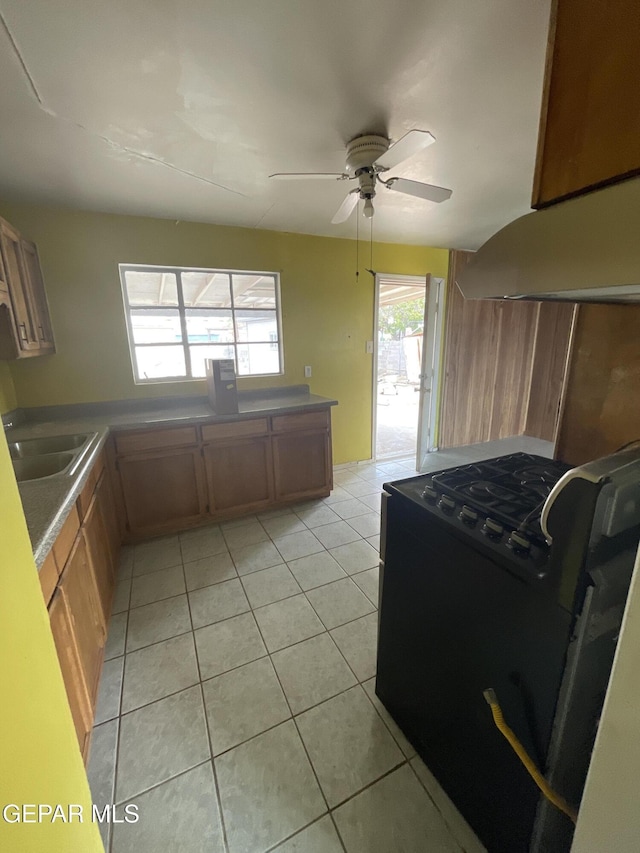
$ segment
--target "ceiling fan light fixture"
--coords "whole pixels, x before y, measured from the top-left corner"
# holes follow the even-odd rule
[[[366,198],[363,208],[363,216],[368,219],[372,218],[374,214],[374,207],[371,198]]]

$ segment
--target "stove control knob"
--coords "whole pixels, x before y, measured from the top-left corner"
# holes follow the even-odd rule
[[[478,514],[475,510],[468,506],[464,505],[458,517],[464,524],[470,527],[474,527],[478,520]]]
[[[514,551],[514,553],[525,558],[529,553],[531,548],[531,544],[527,537],[517,531],[513,531],[510,535],[506,545]]]
[[[435,503],[438,497],[438,493],[434,487],[430,485],[426,485],[424,489],[422,496],[424,500],[430,503]]]
[[[455,508],[455,501],[451,498],[445,495],[442,495],[437,505],[444,513],[448,514],[452,514]]]
[[[499,523],[490,518],[486,518],[485,523],[480,531],[492,541],[499,541],[502,537],[504,530],[503,526]]]

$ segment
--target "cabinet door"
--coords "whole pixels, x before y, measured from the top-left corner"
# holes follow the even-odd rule
[[[26,278],[33,315],[34,327],[40,349],[44,352],[53,352],[55,349],[46,294],[39,260],[35,244],[22,239],[21,243],[25,266]]]
[[[127,530],[135,536],[173,531],[197,522],[206,512],[201,455],[197,447],[120,457],[117,464],[121,481],[127,521]]]
[[[13,313],[17,335],[18,354],[31,354],[39,349],[39,344],[32,313],[29,297],[27,282],[27,273],[21,245],[20,235],[7,223],[3,221],[0,224],[0,242],[5,270],[7,277]]]
[[[90,504],[83,523],[82,533],[86,546],[98,593],[103,622],[106,626],[110,616],[115,579],[109,537],[100,499],[97,490]]]
[[[204,446],[204,452],[210,511],[212,513],[238,509],[257,510],[269,504],[273,498],[273,484],[271,450],[268,436],[233,441],[212,443]]]
[[[1,298],[4,294],[8,294],[8,283],[6,274],[2,255],[2,251],[0,251],[0,296]]]
[[[76,635],[72,619],[67,606],[67,600],[59,588],[54,595],[49,608],[50,625],[57,652],[62,675],[81,752],[86,761],[93,716],[91,699],[89,695],[78,648]]]
[[[121,540],[115,499],[109,470],[105,470],[96,488],[96,498],[99,503],[106,529],[108,546],[114,578],[117,574],[119,563],[119,555]]]
[[[640,112],[637,105],[640,82],[640,17],[637,0],[610,0],[606,2],[585,2],[581,0],[555,0],[549,42],[532,206],[541,207],[570,196],[640,173]]]
[[[0,360],[15,359],[18,355],[20,351],[17,328],[13,313],[11,300],[9,292],[0,288]]]
[[[329,495],[332,484],[330,433],[324,430],[315,432],[285,433],[272,436],[274,460],[276,499],[287,499],[300,497]]]
[[[88,695],[92,706],[95,699],[106,635],[105,622],[97,587],[84,536],[80,534],[75,543],[61,578],[58,589],[62,595],[71,624],[81,668]]]

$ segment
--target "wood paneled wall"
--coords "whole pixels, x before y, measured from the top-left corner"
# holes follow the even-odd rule
[[[552,440],[555,433],[573,306],[525,301],[465,300],[455,282],[457,274],[470,257],[470,253],[452,251],[449,270],[445,332],[444,376],[439,438],[439,447],[445,448],[525,434]]]
[[[568,348],[573,320],[577,307],[575,303],[552,302],[538,303],[539,308],[537,328],[531,371],[530,392],[524,434],[550,441],[554,441],[558,424],[560,406],[567,363]]]
[[[591,305],[585,304],[580,306],[577,319],[556,452],[558,458],[572,465],[582,464],[613,452],[624,444],[640,437],[640,305]]]

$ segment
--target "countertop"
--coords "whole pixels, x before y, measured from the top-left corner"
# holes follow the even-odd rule
[[[98,456],[112,431],[142,429],[152,426],[192,423],[233,421],[261,414],[265,415],[337,405],[337,401],[310,393],[307,385],[300,385],[254,392],[239,392],[239,413],[230,415],[219,415],[213,411],[206,397],[177,398],[145,401],[115,401],[111,403],[87,404],[20,410],[13,417],[15,425],[6,430],[8,443],[31,438],[84,433],[93,435],[90,442],[72,473],[19,483],[19,489],[36,564],[40,568],[83,487]]]

